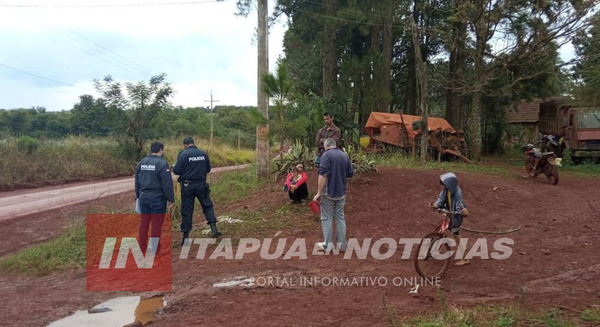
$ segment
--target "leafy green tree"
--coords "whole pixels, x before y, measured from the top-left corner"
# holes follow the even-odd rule
[[[147,140],[154,137],[154,130],[150,128],[152,120],[164,109],[169,105],[168,100],[174,91],[168,82],[167,84],[165,73],[151,77],[147,84],[141,81],[136,83],[125,83],[123,88],[120,83],[113,80],[111,76],[106,76],[102,81],[95,80],[95,88],[102,94],[104,102],[110,107],[125,111],[126,123],[127,128],[122,132],[133,139],[136,149],[141,153]]]
[[[579,60],[577,65],[574,68],[574,75],[576,83],[573,92],[578,102],[585,106],[597,107],[600,106],[600,16],[599,12],[590,19],[591,25],[589,29],[582,29],[578,34],[574,42],[576,49],[576,54]]]
[[[78,134],[83,134],[89,136],[108,136],[126,128],[123,123],[126,122],[125,113],[120,109],[114,106],[107,106],[104,99],[95,99],[90,95],[81,95],[78,103],[74,105],[71,111],[71,119],[73,127],[73,133]]]
[[[32,118],[34,110],[30,109],[17,109],[13,110],[6,111],[6,124],[8,128],[9,133],[18,136],[25,135],[29,131]]]

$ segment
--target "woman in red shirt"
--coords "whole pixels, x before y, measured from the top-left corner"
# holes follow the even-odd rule
[[[293,203],[297,203],[305,201],[308,197],[307,176],[306,172],[303,169],[303,164],[299,163],[293,170],[293,171],[288,174],[286,178],[286,185],[288,190],[288,194],[290,199]]]

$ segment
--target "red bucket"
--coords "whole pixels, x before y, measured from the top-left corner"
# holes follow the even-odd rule
[[[310,207],[312,211],[316,214],[320,214],[320,204],[318,202],[312,201],[309,204]]]

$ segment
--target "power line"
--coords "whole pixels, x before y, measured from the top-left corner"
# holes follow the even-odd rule
[[[128,66],[136,69],[145,74],[151,75],[152,71],[139,64],[134,61],[127,58],[105,47],[86,37],[76,32],[69,28],[69,32],[82,39],[90,43],[103,51],[98,51],[107,57],[111,57],[104,52],[111,54],[119,59]]]
[[[16,68],[3,64],[0,63],[0,66],[22,73],[33,76],[37,78],[43,79],[49,81],[59,84],[76,88],[80,88],[73,85],[59,81],[41,76],[36,74],[32,73]]]
[[[47,31],[48,34],[57,39],[72,47],[77,49],[95,58],[120,67],[122,69],[124,69],[132,73],[139,73],[134,70],[134,69],[127,66],[119,62],[115,61],[99,56],[96,54],[69,41],[64,39],[49,31]]]
[[[0,4],[0,7],[21,8],[110,8],[133,7],[142,7],[165,6],[188,5],[192,5],[208,3],[222,2],[233,1],[231,0],[207,0],[203,1],[189,1],[175,2],[153,3],[124,4],[102,4],[80,5],[61,5],[43,4],[39,5],[29,4]]]

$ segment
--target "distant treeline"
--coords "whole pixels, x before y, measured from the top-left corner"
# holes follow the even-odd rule
[[[29,136],[35,138],[46,138],[51,139],[60,138],[70,135],[77,135],[93,137],[120,136],[127,128],[128,119],[125,112],[112,106],[105,105],[102,99],[95,99],[91,96],[87,95],[81,97],[80,101],[70,111],[48,111],[42,107],[36,107],[28,109],[14,109],[10,110],[0,109],[0,136]],[[144,132],[151,138],[161,138],[178,137],[186,135],[197,135],[208,140],[210,136],[210,109],[201,107],[184,108],[180,107],[167,107],[161,110],[152,118],[149,129]],[[249,120],[245,112],[253,107],[219,106],[214,108],[213,127],[214,138],[237,147],[238,139],[241,147],[250,148],[255,147],[255,126]]]

